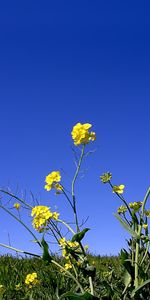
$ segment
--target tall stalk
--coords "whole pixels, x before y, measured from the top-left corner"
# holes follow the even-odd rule
[[[80,231],[78,221],[78,219],[76,207],[75,189],[75,183],[80,170],[81,165],[83,160],[85,148],[85,144],[83,144],[80,157],[78,163],[74,177],[72,181],[72,190],[71,194],[72,192],[73,208],[74,214],[76,226],[77,232],[79,232]]]

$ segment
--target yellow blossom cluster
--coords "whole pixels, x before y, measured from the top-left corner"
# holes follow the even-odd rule
[[[66,270],[72,269],[72,265],[70,261],[69,262],[64,265],[66,266],[64,266]]]
[[[129,207],[132,209],[136,212],[139,210],[142,205],[142,202],[138,201],[139,202],[133,202],[129,203]]]
[[[39,280],[37,278],[37,273],[33,272],[35,273],[28,274],[25,279],[25,284],[28,285],[29,288],[31,288],[35,285],[39,283]]]
[[[118,211],[117,209],[118,214],[124,214],[127,210],[127,208],[123,205],[121,205],[118,209]]]
[[[91,124],[87,123],[84,124],[78,123],[73,127],[73,129],[71,133],[72,137],[74,141],[74,144],[77,146],[83,144],[87,144],[91,141],[92,141],[96,140],[96,136],[95,132],[89,132],[89,130],[92,126]]]
[[[50,219],[53,218],[55,220],[57,220],[59,216],[59,213],[55,212],[51,212],[50,208],[47,206],[36,206],[32,209],[31,216],[33,217],[33,221],[32,224],[34,228],[38,231],[40,231],[44,225],[44,227],[45,227]]]
[[[103,183],[107,183],[111,180],[112,176],[113,175],[109,172],[105,173],[100,176],[100,178]]]
[[[45,188],[48,192],[49,191],[53,188],[56,188],[56,190],[60,191],[64,188],[59,184],[57,183],[60,182],[61,178],[60,172],[58,171],[54,171],[52,172],[46,176],[45,181],[46,183]]]
[[[66,259],[68,260],[70,258],[70,254],[67,249],[67,247],[74,249],[78,249],[79,247],[79,243],[77,242],[72,242],[69,240],[64,239],[66,238],[63,238],[59,239],[59,244],[62,248],[62,256]]]
[[[122,184],[120,185],[114,185],[113,188],[113,193],[122,194],[123,194],[125,186]]]

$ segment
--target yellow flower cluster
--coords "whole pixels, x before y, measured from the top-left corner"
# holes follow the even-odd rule
[[[73,249],[77,248],[75,249],[79,248],[79,243],[77,242],[71,242],[69,239],[68,242],[65,238],[61,238],[60,240],[59,238],[59,243],[62,248],[62,256],[66,259],[68,260],[70,257],[70,253],[68,253],[67,249],[66,245],[67,246]]]
[[[18,211],[19,210],[21,205],[19,204],[21,203],[14,203],[13,207],[14,205],[14,209],[15,207]]]
[[[118,214],[122,214],[126,212],[127,210],[127,208],[125,206],[121,205],[118,209],[118,211],[117,209]]]
[[[100,178],[103,183],[108,183],[112,177],[112,174],[109,172],[105,173],[100,176]]]
[[[64,266],[66,270],[72,269],[72,265],[70,261],[69,262],[64,265],[66,266]]]
[[[28,274],[25,279],[25,284],[28,285],[29,288],[31,288],[35,285],[39,283],[39,280],[37,278],[37,273],[33,272],[35,273]]]
[[[77,146],[83,144],[87,144],[91,141],[92,141],[96,140],[96,136],[95,132],[89,132],[89,130],[92,126],[91,124],[87,123],[84,124],[78,123],[73,127],[73,129],[71,133],[72,137],[74,141],[74,144]]]
[[[51,217],[52,218],[55,220],[57,220],[59,216],[59,213],[55,212],[51,212],[49,207],[47,206],[36,206],[32,209],[31,216],[34,217],[33,220],[32,224],[34,228],[38,231],[39,231],[43,228],[42,227],[47,225],[47,224]]]
[[[133,202],[129,203],[129,207],[132,209],[136,212],[139,210],[142,205],[142,202],[138,201],[139,202]]]
[[[61,190],[63,189],[61,185],[56,183],[60,182],[61,178],[60,172],[58,171],[54,171],[52,172],[46,176],[45,181],[46,183],[45,188],[48,192],[49,191],[53,188],[56,188],[56,190]]]
[[[123,194],[125,186],[122,184],[120,185],[114,185],[113,188],[113,193],[122,194]]]

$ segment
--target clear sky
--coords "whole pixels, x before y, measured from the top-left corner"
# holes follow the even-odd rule
[[[97,135],[97,141],[87,148],[91,150],[96,150],[91,156],[87,157],[82,170],[86,171],[85,176],[80,178],[77,183],[77,197],[81,220],[89,216],[86,226],[91,228],[86,237],[85,242],[89,244],[91,252],[98,254],[118,254],[121,247],[125,247],[126,234],[113,215],[121,203],[112,193],[109,187],[100,183],[99,176],[106,171],[113,172],[113,184],[125,183],[125,196],[128,201],[142,201],[150,182],[150,161],[149,157],[150,141],[150,124],[149,120],[150,110],[150,20],[149,16],[150,8],[149,1],[65,1],[27,1],[13,1],[7,0],[0,2],[0,133],[1,140],[0,171],[0,185],[5,188],[9,187],[11,191],[20,195],[26,192],[28,200],[30,191],[44,204],[48,204],[53,208],[57,207],[63,217],[70,221],[71,213],[66,204],[65,199],[61,196],[55,196],[53,192],[48,193],[43,189],[45,176],[52,171],[61,169],[63,181],[68,187],[73,175],[74,169],[71,134],[72,127],[78,122],[84,123],[89,122]],[[34,244],[28,241],[32,239],[17,223],[1,210],[0,226],[1,234],[0,243],[8,243],[9,234],[11,245],[29,251],[35,248]],[[6,253],[5,249],[0,248],[0,253]]]

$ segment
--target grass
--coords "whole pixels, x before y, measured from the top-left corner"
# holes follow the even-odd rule
[[[2,291],[0,299],[15,300],[27,299],[50,300],[55,300],[60,298],[56,295],[61,295],[72,288],[73,283],[71,279],[63,276],[59,270],[53,266],[44,264],[46,263],[40,259],[32,258],[20,258],[9,256],[0,256],[0,285],[3,285],[5,289],[4,294]],[[96,266],[97,272],[94,284],[98,294],[106,294],[102,287],[102,282],[105,283],[111,280],[117,280],[122,286],[121,279],[122,269],[118,257],[114,256],[96,256],[89,254],[89,260]],[[31,289],[30,289],[25,285],[24,281],[27,274],[32,272],[36,272],[40,281],[38,285]],[[55,260],[60,262],[61,258],[60,258],[55,255]],[[19,283],[21,287],[16,288]],[[112,277],[112,273],[114,274]]]

